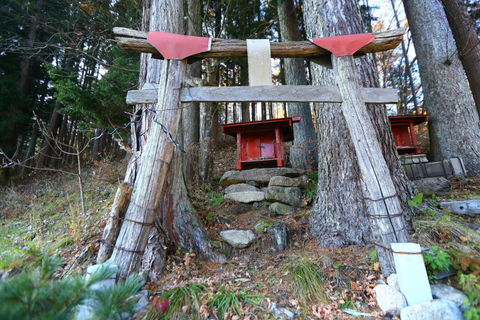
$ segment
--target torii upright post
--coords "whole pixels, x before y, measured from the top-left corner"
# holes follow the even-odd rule
[[[371,220],[370,226],[373,237],[377,247],[382,273],[388,275],[395,272],[393,254],[386,250],[390,248],[390,243],[403,242],[409,242],[409,237],[406,229],[401,205],[393,182],[379,143],[377,139],[364,102],[361,96],[361,88],[356,78],[356,68],[352,55],[338,57],[332,54],[332,61],[335,77],[343,99],[341,106],[355,148],[362,177],[365,199],[368,210],[368,215]]]

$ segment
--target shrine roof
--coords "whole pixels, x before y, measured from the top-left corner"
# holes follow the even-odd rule
[[[399,116],[389,116],[389,117],[391,124],[409,124],[410,121],[413,121],[413,124],[416,125],[423,123],[429,120],[427,115],[401,115]]]
[[[301,117],[291,117],[278,119],[274,119],[261,121],[247,122],[235,123],[222,125],[222,132],[231,136],[235,137],[238,132],[242,133],[246,133],[257,132],[267,130],[272,130],[278,127],[283,133],[284,137],[284,141],[293,141],[293,123],[301,121]]]

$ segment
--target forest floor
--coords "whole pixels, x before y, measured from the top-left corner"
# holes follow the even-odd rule
[[[234,148],[222,148],[215,152],[215,183],[211,186],[198,186],[191,191],[191,200],[213,241],[228,258],[224,263],[213,263],[202,261],[190,252],[179,252],[169,257],[162,280],[157,282],[147,282],[144,288],[148,290],[152,299],[179,285],[202,284],[205,288],[197,300],[204,320],[215,311],[211,301],[220,293],[233,293],[241,303],[237,311],[242,315],[226,314],[224,319],[278,319],[273,309],[279,310],[283,308],[295,314],[295,319],[359,319],[341,310],[346,309],[369,314],[378,319],[391,319],[389,315],[383,314],[376,305],[373,289],[384,276],[380,273],[374,245],[362,246],[355,245],[332,249],[320,249],[309,233],[308,222],[311,207],[307,206],[293,215],[284,217],[271,217],[266,206],[243,208],[241,214],[225,216],[225,212],[235,211],[235,204],[223,200],[223,190],[218,184],[219,178],[223,172],[233,169]],[[77,177],[68,173],[56,172],[35,173],[12,181],[11,185],[0,188],[0,270],[6,271],[20,267],[32,252],[46,252],[63,257],[64,262],[58,276],[84,272],[87,266],[94,264],[104,226],[119,182],[123,180],[126,162],[104,159],[84,168],[82,173],[86,212],[82,214]],[[480,217],[459,217],[443,211],[443,216],[423,214],[414,218],[412,241],[429,248],[436,245],[442,251],[451,253],[454,260],[454,253],[480,252]],[[257,223],[272,218],[285,221],[289,231],[288,245],[285,251],[273,254],[267,252],[264,243],[256,241],[246,249],[230,249],[219,241],[218,232],[227,229],[254,229]],[[325,298],[318,295],[301,296],[302,289],[296,292],[293,268],[306,261],[313,265],[323,279]],[[443,199],[480,199],[480,176],[472,176],[461,180],[451,180],[452,188],[449,192],[429,196],[432,205]],[[455,277],[442,280],[456,286]],[[263,231],[256,230],[257,235]]]

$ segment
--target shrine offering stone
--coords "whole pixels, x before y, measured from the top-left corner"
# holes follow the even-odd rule
[[[281,167],[275,168],[263,168],[246,170],[236,171],[229,171],[225,172],[220,181],[220,183],[224,188],[233,184],[245,183],[247,181],[254,181],[260,184],[267,185],[272,177],[277,176],[297,177],[300,175],[299,171],[291,168]]]
[[[268,187],[265,193],[265,199],[272,201],[276,201],[296,207],[303,207],[302,194],[300,188],[296,187],[285,187],[271,186],[273,187]]]

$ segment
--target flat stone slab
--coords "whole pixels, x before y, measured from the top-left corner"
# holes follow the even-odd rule
[[[457,214],[468,214],[466,215],[473,214],[480,214],[480,200],[466,200],[462,201],[458,201],[442,202],[438,204],[443,208],[450,210],[452,213]]]
[[[236,184],[228,186],[225,190],[225,194],[228,194],[238,192],[256,192],[261,191],[257,188],[249,184],[243,183],[239,183],[241,184]]]
[[[244,192],[235,192],[227,194],[223,197],[227,200],[231,200],[243,203],[249,203],[261,201],[265,200],[265,196],[264,192],[260,191],[246,191]]]
[[[248,181],[253,181],[257,182],[261,184],[268,184],[272,177],[277,176],[297,177],[300,175],[299,171],[291,168],[281,167],[275,168],[260,168],[247,170],[235,171],[229,171],[225,172],[220,181],[220,184],[225,187],[235,184],[244,183]]]
[[[270,179],[268,186],[272,186],[291,187],[297,187],[304,188],[306,184],[307,179],[306,176],[304,176],[296,178],[291,178],[283,176],[275,176]]]

